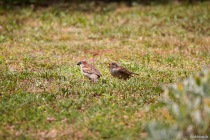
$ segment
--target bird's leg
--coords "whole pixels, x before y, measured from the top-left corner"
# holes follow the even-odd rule
[[[95,84],[97,81],[97,79],[94,78],[93,81]]]
[[[91,81],[93,80],[91,78],[87,78]]]
[[[91,83],[95,83],[94,79],[88,78],[91,82]]]

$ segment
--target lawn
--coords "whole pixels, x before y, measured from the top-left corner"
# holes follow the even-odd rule
[[[0,121],[0,139],[114,139],[140,139],[145,136],[144,125],[149,121],[155,120],[161,122],[172,121],[168,113],[164,110],[146,112],[145,108],[155,103],[157,99],[163,92],[162,87],[185,78],[197,72],[210,63],[210,2],[204,2],[191,5],[177,3],[171,4],[137,5],[129,7],[124,4],[110,3],[97,6],[93,3],[82,3],[77,5],[65,4],[52,5],[48,7],[42,7],[34,8],[33,6],[19,7],[0,7]],[[76,63],[85,59],[98,68],[102,75],[100,79],[97,83],[93,84],[83,77]],[[117,62],[131,71],[140,74],[125,81],[111,77],[106,63]]]

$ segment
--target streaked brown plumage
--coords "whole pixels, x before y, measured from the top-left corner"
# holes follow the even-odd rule
[[[85,61],[81,61],[76,64],[79,65],[81,70],[81,73],[85,76],[89,78],[89,80],[91,80],[93,82],[97,82],[98,78],[100,78],[101,74],[100,73],[95,67],[90,64],[89,64]]]
[[[138,74],[128,71],[128,70],[121,66],[118,66],[118,64],[113,62],[114,63],[111,63],[109,64],[110,72],[113,77],[118,77],[116,78],[127,80],[128,79],[133,75],[138,75]]]

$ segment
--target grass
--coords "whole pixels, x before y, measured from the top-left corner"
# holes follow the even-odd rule
[[[119,5],[113,3],[106,5],[95,7],[91,4],[69,5],[55,5],[45,8],[39,8],[33,12],[33,7],[17,7],[12,10],[1,6],[0,11],[0,115],[0,139],[137,139],[142,138],[144,134],[143,127],[145,122],[153,120],[164,121],[173,121],[164,110],[145,113],[143,108],[155,102],[157,98],[162,92],[161,86],[175,82],[197,72],[206,65],[210,64],[210,25],[209,27],[210,17],[208,13],[210,10],[210,2],[204,2],[193,5],[175,4],[155,5],[127,7],[123,4]],[[91,83],[81,75],[79,68],[76,64],[80,59],[85,59],[96,66],[103,75],[96,85]],[[122,81],[111,77],[108,69],[106,63],[116,61],[130,70],[140,74],[126,81]]]

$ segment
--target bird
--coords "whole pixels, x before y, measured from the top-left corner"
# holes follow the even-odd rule
[[[118,65],[117,63],[113,62],[108,64],[110,65],[109,66],[110,72],[113,77],[116,77],[120,79],[126,80],[130,78],[130,77],[134,75],[138,75],[138,74],[128,71],[127,69],[123,67]]]
[[[89,78],[89,80],[93,82],[94,83],[98,81],[98,77],[99,79],[102,75],[100,73],[93,65],[89,64],[85,61],[81,61],[76,64],[80,66],[81,73],[85,76]]]

